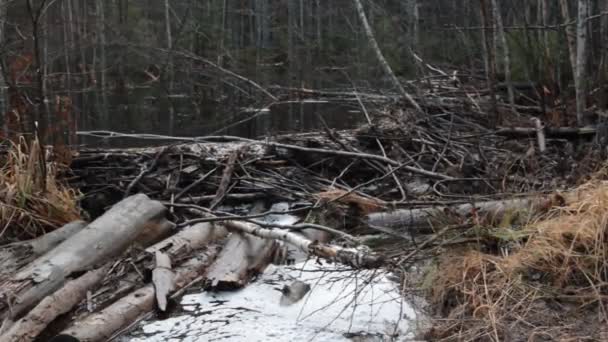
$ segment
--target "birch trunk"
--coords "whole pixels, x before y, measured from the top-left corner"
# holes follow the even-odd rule
[[[290,244],[311,255],[337,262],[359,269],[372,269],[380,267],[385,262],[380,256],[370,252],[353,248],[345,248],[340,246],[327,244],[314,241],[308,239],[302,235],[292,232],[286,229],[271,229],[263,228],[253,223],[237,221],[227,221],[225,224],[227,228],[235,230],[252,235],[259,238],[282,241],[286,243]]]
[[[362,23],[368,40],[381,66],[385,72],[390,78],[395,86],[403,97],[420,113],[424,113],[422,109],[415,100],[405,89],[401,84],[388,63],[379,47],[365,13],[361,0],[353,0],[356,7],[357,13]]]

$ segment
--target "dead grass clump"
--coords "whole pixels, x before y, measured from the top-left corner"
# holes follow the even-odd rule
[[[527,339],[531,336],[560,340],[566,338],[578,339],[584,337],[596,340],[600,338],[600,327],[608,323],[607,309],[608,295],[608,183],[595,180],[577,189],[573,201],[566,206],[553,211],[543,219],[530,223],[523,228],[524,239],[507,255],[492,255],[476,251],[452,251],[439,259],[430,290],[432,304],[445,319],[437,324],[429,333],[429,338],[436,340],[485,340],[498,341]]]
[[[12,143],[9,149],[0,156],[0,241],[32,238],[79,218],[79,211],[76,200],[77,194],[74,190],[61,184],[57,179],[57,164],[46,162],[41,166],[44,152],[35,140],[29,146],[23,139],[17,143]]]

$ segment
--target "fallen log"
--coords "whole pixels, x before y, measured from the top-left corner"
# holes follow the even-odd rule
[[[339,246],[321,243],[317,241],[312,241],[299,234],[287,230],[277,229],[266,229],[249,222],[235,221],[228,221],[224,223],[229,228],[261,238],[265,239],[282,241],[295,246],[311,255],[314,255],[326,259],[344,264],[355,268],[368,269],[372,269],[380,267],[384,262],[382,257],[364,249],[346,248]]]
[[[80,302],[85,298],[88,291],[102,280],[109,268],[109,265],[88,272],[77,278],[68,282],[60,289],[53,294],[45,298],[26,315],[13,325],[7,332],[0,336],[0,341],[11,342],[19,342],[34,341],[39,334],[53,321],[61,315],[69,312]]]
[[[223,226],[205,222],[186,227],[176,234],[146,249],[146,253],[154,254],[159,251],[163,251],[169,254],[172,258],[176,257],[178,252],[188,252],[199,249],[210,242],[218,240],[228,235],[228,231]]]
[[[550,127],[544,127],[543,130],[546,136],[555,137],[573,137],[587,135],[594,135],[597,131],[595,127],[583,127],[579,128],[571,127],[558,127],[554,128]],[[503,127],[498,129],[495,133],[501,136],[512,136],[516,137],[521,136],[528,136],[532,137],[537,135],[538,129],[537,127]]]
[[[527,210],[532,213],[551,208],[556,205],[561,205],[566,200],[560,195],[554,195],[550,196],[542,196],[530,197],[462,204],[451,206],[437,206],[424,208],[408,209],[400,209],[388,212],[369,213],[366,217],[367,224],[374,227],[382,227],[399,228],[412,231],[423,231],[431,229],[436,226],[445,224],[445,220],[451,216],[455,216],[458,218],[463,218],[473,214],[482,215],[495,221],[498,220],[506,213],[519,210]]]
[[[252,277],[262,272],[272,260],[274,252],[278,246],[274,241],[267,240],[254,236],[244,234],[239,232],[234,232],[230,237],[226,243],[217,259],[211,266],[206,276],[208,289],[221,291],[226,290],[234,290],[242,288],[250,281]]]
[[[36,303],[59,288],[63,283],[65,279],[75,272],[84,271],[95,265],[121,253],[138,237],[149,222],[160,218],[164,213],[166,209],[160,202],[151,200],[146,195],[138,194],[125,199],[115,205],[103,215],[83,229],[31,263],[9,280],[0,285],[2,295],[0,299],[0,311],[10,307],[8,315],[13,319],[17,318]],[[2,317],[8,314],[3,312]]]
[[[104,341],[111,339],[114,335],[142,315],[152,311],[154,309],[155,297],[155,290],[153,284],[148,285],[132,292],[101,311],[88,316],[81,320],[74,323],[67,329],[58,336],[75,338],[76,340],[89,342]],[[175,283],[175,289],[180,289],[188,284],[199,276],[204,271],[210,260],[214,259],[218,252],[218,248],[209,248],[203,253],[187,262],[176,270]]]
[[[38,256],[43,254],[49,251],[67,239],[86,227],[86,222],[78,220],[67,224],[55,230],[45,234],[35,239],[20,242],[9,245],[10,246],[18,247],[22,249],[28,249],[33,255]]]
[[[142,231],[139,235],[135,240],[139,246],[146,247],[156,243],[168,237],[176,227],[175,223],[172,222],[161,216],[160,218],[148,221]]]
[[[83,229],[87,224],[83,221],[74,221],[63,226],[53,231],[31,240],[13,243],[0,247],[0,279],[6,279],[21,267],[32,261],[37,257],[49,251],[68,238]]]
[[[277,251],[279,246],[275,241],[263,239],[258,237],[239,232],[235,232],[230,235],[219,256],[211,266],[206,274],[206,285],[208,289],[215,290],[234,290],[239,289],[246,285],[254,276],[260,273],[272,262],[275,251]],[[250,212],[256,214],[264,210],[259,201]]]

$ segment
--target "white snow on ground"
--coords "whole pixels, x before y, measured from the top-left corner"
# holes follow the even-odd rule
[[[131,337],[131,342],[178,341],[244,341],[248,342],[265,341],[351,341],[345,333],[364,333],[387,336],[397,333],[402,341],[408,334],[408,326],[413,326],[416,315],[413,309],[401,299],[396,284],[378,271],[353,272],[332,264],[321,264],[315,260],[290,266],[269,266],[258,279],[240,291],[216,293],[205,292],[183,297],[182,304],[186,313],[179,316],[146,324],[137,333],[138,337]],[[296,279],[307,282],[311,285],[311,291],[300,301],[290,306],[280,306],[281,288],[292,283]],[[384,340],[379,337],[372,341]]]

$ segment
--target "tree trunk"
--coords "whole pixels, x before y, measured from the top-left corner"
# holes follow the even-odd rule
[[[493,118],[490,121],[491,125],[496,126],[500,124],[501,119],[498,112],[497,105],[497,101],[495,92],[496,78],[496,67],[494,50],[492,45],[494,30],[488,27],[492,26],[492,22],[489,17],[486,0],[480,0],[480,10],[482,26],[482,42],[484,50],[487,84],[490,91],[490,105]]]
[[[310,240],[302,235],[292,232],[286,229],[271,229],[263,228],[253,223],[237,221],[227,221],[225,224],[228,228],[252,235],[259,238],[282,241],[290,244],[311,255],[337,262],[359,269],[372,269],[380,267],[384,262],[380,256],[364,250],[360,250],[352,248],[345,248],[341,246],[326,244]]]
[[[356,7],[357,13],[362,23],[368,40],[381,66],[385,72],[390,78],[395,86],[403,97],[420,113],[424,113],[422,109],[411,95],[403,87],[385,58],[376,40],[371,27],[368,22],[361,0],[353,0]]]
[[[505,75],[505,82],[507,86],[509,103],[511,107],[512,112],[516,113],[514,91],[512,83],[511,72],[511,68],[510,51],[506,37],[504,29],[501,11],[500,6],[498,0],[491,0],[493,11],[494,16],[496,24],[497,35],[502,49],[503,55],[503,59]]]
[[[105,19],[105,8],[104,4],[106,0],[96,0],[96,7],[97,14],[96,21],[96,27],[98,38],[99,62],[99,73],[100,77],[99,82],[99,88],[101,100],[99,111],[101,112],[101,121],[105,127],[109,127],[110,121],[107,104],[106,79],[107,66],[106,55],[106,50]]]
[[[508,212],[521,211],[532,213],[552,207],[555,204],[562,200],[562,197],[546,196],[535,197],[519,198],[508,200],[500,200],[458,205],[454,206],[438,206],[426,208],[408,209],[401,209],[390,212],[383,212],[368,214],[367,221],[369,225],[373,226],[397,228],[401,227],[405,230],[420,231],[426,231],[440,225],[445,225],[445,221],[451,219],[460,219],[466,217],[474,212],[481,216],[489,217],[493,218],[495,222]]]
[[[175,112],[171,96],[173,92],[174,69],[172,56],[173,54],[173,45],[171,25],[170,14],[170,4],[169,0],[164,0],[165,20],[165,25],[167,44],[168,55],[167,58],[167,73],[166,77],[167,93],[167,99],[169,107],[169,125],[168,134],[172,136],[174,132]]]
[[[572,70],[573,79],[576,75],[577,59],[577,39],[575,29],[571,22],[572,22],[572,18],[570,12],[568,0],[560,0],[560,7],[563,20],[564,20],[566,37],[568,45],[568,53]]]
[[[576,67],[575,79],[576,101],[577,124],[581,127],[585,125],[586,93],[587,85],[586,74],[588,53],[587,48],[587,18],[589,15],[589,0],[578,0],[578,7],[577,32]]]

